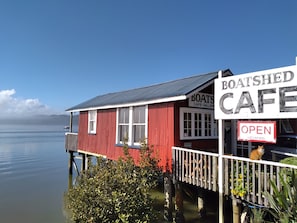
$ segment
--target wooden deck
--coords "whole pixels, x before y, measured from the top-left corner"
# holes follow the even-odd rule
[[[265,161],[263,160],[257,161],[235,156],[223,155],[223,194],[227,196],[234,194],[231,192],[238,192],[241,188],[243,192],[242,197],[246,201],[265,206],[269,206],[268,201],[263,194],[266,191],[273,194],[273,191],[269,181],[274,181],[280,189],[280,181],[279,174],[280,172],[289,173],[290,170],[297,169],[297,166],[287,165],[276,162]],[[178,147],[172,147],[173,163],[173,175],[176,180],[194,185],[209,190],[217,192],[219,187],[218,182],[218,154],[196,150],[187,149]]]
[[[273,191],[269,181],[274,181],[279,188],[281,187],[279,173],[284,172],[289,173],[290,170],[297,169],[297,166],[287,165],[276,162],[267,161],[263,160],[257,161],[237,156],[223,155],[223,194],[227,196],[234,195],[234,191],[239,193],[239,189],[243,189],[242,199],[260,205],[269,206],[268,201],[263,194],[266,191],[273,194]],[[173,176],[175,180],[197,186],[211,191],[218,192],[219,188],[218,169],[218,164],[219,154],[197,150],[176,147],[172,147],[173,169]],[[77,145],[77,133],[72,133],[66,133],[65,148],[67,152],[78,152]]]

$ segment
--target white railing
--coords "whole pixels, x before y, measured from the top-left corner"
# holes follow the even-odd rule
[[[217,191],[218,185],[218,171],[217,167],[218,161],[218,154],[214,153],[207,152],[182,148],[178,147],[174,147],[172,152],[173,156],[174,176],[177,180],[201,187],[213,191]]]
[[[279,189],[281,186],[280,177],[280,173],[287,174],[293,169],[297,170],[297,166],[290,165],[284,164],[278,162],[274,162],[262,160],[251,160],[251,159],[233,156],[229,156],[223,155],[224,163],[224,168],[225,173],[228,172],[228,176],[226,175],[225,176],[224,186],[225,194],[232,194],[242,198],[250,202],[258,204],[267,206],[268,202],[264,194],[265,191],[273,195],[273,190],[270,184],[270,181],[274,181]]]
[[[279,172],[288,173],[293,169],[297,170],[297,166],[283,164],[281,163],[261,160],[257,161],[241,157],[227,155],[223,155],[223,165],[224,169],[223,184],[223,190],[225,195],[232,195],[256,204],[267,206],[268,202],[263,193],[266,191],[273,195],[273,190],[269,182],[273,180],[280,189],[281,184]],[[176,180],[198,186],[202,188],[214,191],[218,191],[218,154],[196,150],[188,149],[177,147],[172,147],[173,161],[173,174]]]

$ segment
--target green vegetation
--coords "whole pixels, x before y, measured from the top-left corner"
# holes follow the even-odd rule
[[[288,178],[284,172],[280,172],[280,178],[281,186],[282,187],[278,188],[275,182],[271,181],[270,182],[273,188],[273,194],[272,196],[269,192],[264,193],[267,197],[269,202],[271,206],[271,210],[270,211],[271,213],[277,221],[277,222],[284,223],[296,223],[297,221],[297,176],[295,171],[290,171],[290,174]]]
[[[297,157],[288,157],[283,159],[279,162],[286,164],[295,165],[297,166]]]
[[[139,223],[143,223],[156,222],[157,215],[153,208],[153,200],[150,194],[152,188],[156,186],[161,172],[157,166],[158,160],[152,156],[152,148],[148,147],[145,143],[142,142],[140,160],[138,167],[132,158],[129,153],[127,145],[124,146],[124,156],[116,161],[106,160],[102,158],[98,158],[97,165],[92,165],[89,169],[79,176],[77,183],[73,188],[69,189],[65,196],[65,204],[70,213],[70,218],[76,222],[81,223],[103,223],[107,222],[124,223],[132,222]]]
[[[265,212],[267,210],[254,208],[250,211],[252,211],[252,216],[251,223],[262,223],[264,222],[263,218],[264,220]]]
[[[250,191],[249,191],[250,189],[248,188],[252,188],[251,185],[252,180],[250,175],[248,176],[247,166],[243,163],[241,163],[237,169],[236,167],[233,171],[233,178],[231,174],[230,177],[230,181],[232,182],[233,180],[233,188],[231,189],[231,193],[235,198],[239,198],[243,199]],[[249,181],[250,183],[248,185],[247,176],[249,177]]]

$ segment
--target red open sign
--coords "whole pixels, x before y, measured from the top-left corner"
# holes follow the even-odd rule
[[[274,121],[238,121],[237,126],[237,137],[239,141],[262,142],[271,143],[276,143],[276,122]]]

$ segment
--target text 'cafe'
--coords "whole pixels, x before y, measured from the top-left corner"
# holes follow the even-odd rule
[[[297,72],[296,65],[273,69],[238,75],[215,79],[215,115],[216,119],[251,119],[286,118],[297,118]]]

